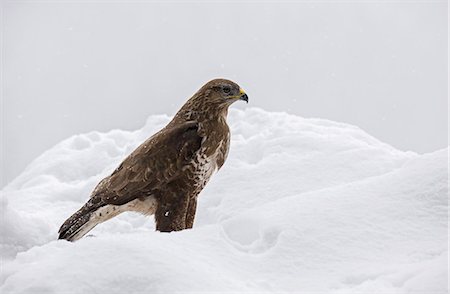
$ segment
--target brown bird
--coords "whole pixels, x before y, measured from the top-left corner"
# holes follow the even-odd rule
[[[197,197],[210,178],[224,163],[227,157],[230,141],[230,132],[226,120],[229,106],[237,100],[245,100],[248,104],[248,96],[236,83],[223,79],[215,79],[206,84],[185,103],[168,125],[148,139],[129,155],[110,176],[106,177],[96,186],[86,204],[65,221],[59,230],[59,239],[74,241],[82,237],[97,225],[125,211],[135,211],[147,215],[155,215],[156,229],[162,232],[171,232],[193,227],[197,203]]]

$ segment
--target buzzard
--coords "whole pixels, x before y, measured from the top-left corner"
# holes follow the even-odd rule
[[[229,106],[237,100],[245,100],[248,104],[248,96],[235,82],[223,79],[216,79],[207,83],[184,104],[167,126],[149,138],[135,150],[107,177],[100,181],[91,194],[90,199],[76,212],[64,222],[59,230],[59,239],[74,241],[82,237],[97,225],[125,211],[132,211],[155,216],[157,231],[168,232],[192,228],[195,216],[198,195],[213,174],[222,167],[227,157],[230,141],[230,132],[226,120]]]

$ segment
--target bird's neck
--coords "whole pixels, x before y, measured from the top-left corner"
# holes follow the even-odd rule
[[[207,105],[209,104],[193,100],[189,100],[183,106],[177,113],[172,121],[176,121],[177,123],[187,121],[196,121],[200,123],[211,123],[215,122],[226,123],[226,120],[228,112],[228,105],[225,105],[222,107],[215,105]]]

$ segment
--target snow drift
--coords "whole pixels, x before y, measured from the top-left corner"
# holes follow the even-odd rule
[[[166,293],[199,291],[246,292],[320,291],[330,293],[378,293],[447,293],[447,261],[448,149],[422,155],[397,150],[375,139],[357,127],[320,119],[306,119],[282,113],[272,113],[250,107],[247,111],[232,110],[228,116],[233,138],[228,161],[200,195],[196,221],[193,229],[169,234],[154,231],[153,219],[130,213],[122,215],[93,229],[93,235],[74,243],[56,240],[58,229],[62,222],[85,202],[96,183],[111,172],[134,148],[169,121],[169,116],[151,116],[143,128],[134,132],[115,130],[105,133],[93,132],[71,137],[41,155],[24,172],[2,191],[1,249],[3,261],[0,283],[2,293]]]

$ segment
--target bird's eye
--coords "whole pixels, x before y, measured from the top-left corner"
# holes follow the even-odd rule
[[[224,87],[223,88],[223,92],[227,94],[231,92],[231,88],[226,86]]]

